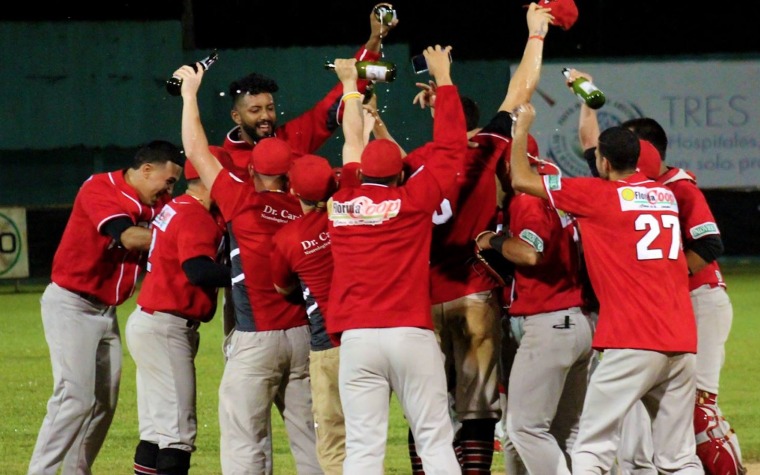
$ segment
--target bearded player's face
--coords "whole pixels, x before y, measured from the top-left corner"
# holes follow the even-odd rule
[[[246,94],[233,110],[233,119],[241,128],[248,137],[256,141],[273,135],[276,124],[276,113],[274,101],[272,94],[268,93],[261,93],[256,95]]]

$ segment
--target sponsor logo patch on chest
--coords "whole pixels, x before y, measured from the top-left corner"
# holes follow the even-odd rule
[[[328,210],[330,219],[334,226],[361,225],[377,225],[396,217],[400,211],[401,205],[400,199],[382,201],[375,203],[369,198],[364,196],[360,196],[351,200],[343,202],[331,200]]]

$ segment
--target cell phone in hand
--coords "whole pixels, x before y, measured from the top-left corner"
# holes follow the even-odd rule
[[[420,74],[424,72],[428,71],[428,66],[425,58],[423,54],[415,55],[411,59],[413,70],[415,74]],[[452,60],[451,53],[449,51],[449,57],[450,63]]]

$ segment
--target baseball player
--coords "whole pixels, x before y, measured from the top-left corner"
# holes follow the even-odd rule
[[[545,473],[570,474],[569,462],[571,449],[576,437],[587,384],[593,326],[588,317],[581,311],[582,299],[578,273],[579,263],[578,235],[573,219],[566,214],[553,208],[547,200],[519,192],[509,202],[509,235],[486,232],[477,238],[478,247],[484,249],[494,248],[516,265],[509,313],[521,336],[508,381],[507,428],[508,436],[529,473]]]
[[[447,374],[453,375],[449,384],[454,394],[454,411],[461,426],[456,440],[463,471],[489,474],[492,462],[495,426],[501,415],[499,392],[498,358],[500,353],[501,288],[477,263],[473,263],[472,242],[483,229],[495,229],[497,218],[497,170],[505,167],[508,157],[512,122],[508,113],[521,103],[529,101],[539,80],[544,37],[553,18],[547,9],[531,3],[526,18],[530,37],[520,64],[510,82],[507,93],[494,118],[482,129],[477,127],[479,111],[473,100],[462,98],[470,144],[468,149],[464,172],[456,187],[442,202],[433,219],[435,224],[431,249],[431,295],[436,333],[446,358]],[[412,101],[435,111],[435,82],[417,85],[423,89]],[[414,441],[410,438],[410,453],[414,473],[421,472],[421,462],[414,452]],[[413,156],[405,159],[413,171],[424,164],[413,162]]]
[[[271,259],[271,272],[275,288],[285,296],[300,287],[304,295],[311,329],[311,347],[309,369],[311,381],[312,405],[317,441],[316,448],[319,462],[325,474],[342,474],[345,455],[345,425],[338,383],[339,359],[339,341],[328,336],[325,325],[325,317],[329,312],[329,294],[333,271],[333,264],[326,206],[326,201],[336,189],[336,176],[328,161],[315,155],[305,155],[295,160],[288,173],[291,193],[298,197],[304,216],[285,226],[274,235]],[[359,160],[364,144],[360,128],[362,123],[362,94],[357,91],[356,59],[335,59],[335,70],[344,87],[343,103],[344,113],[343,127],[344,131],[343,161],[349,171]]]
[[[334,265],[327,318],[327,332],[341,336],[339,385],[346,426],[346,455],[343,471],[348,474],[382,474],[385,451],[390,393],[395,392],[410,425],[425,469],[431,473],[462,473],[453,450],[453,431],[448,412],[448,398],[442,355],[434,334],[430,310],[428,257],[432,230],[430,217],[447,191],[453,187],[467,147],[464,118],[458,93],[450,78],[449,47],[428,47],[424,54],[438,87],[433,142],[410,153],[432,154],[425,167],[403,184],[401,151],[395,143],[385,139],[371,140],[362,153],[360,161],[361,186],[341,188],[328,202],[328,215]]]
[[[231,118],[236,125],[226,135],[223,146],[232,156],[234,163],[229,169],[245,182],[250,180],[249,164],[251,152],[261,139],[274,136],[286,141],[297,155],[313,153],[325,143],[338,127],[342,113],[342,84],[337,84],[318,102],[312,108],[301,115],[281,125],[277,125],[277,116],[274,95],[280,88],[275,81],[261,74],[253,73],[232,82],[229,87],[229,93],[232,100]],[[380,59],[382,41],[399,21],[394,19],[390,26],[383,24],[374,13],[374,7],[369,16],[370,34],[364,46],[355,55],[356,59],[373,61]],[[229,334],[235,326],[235,311],[233,305],[233,288],[225,290],[223,307],[225,335]],[[272,475],[271,437],[267,440],[267,474]],[[359,91],[364,92],[369,81],[361,80],[357,83]],[[233,255],[240,251],[230,242],[228,247]],[[246,297],[240,294],[235,297],[239,300]]]
[[[726,341],[730,331],[733,313],[730,300],[716,259],[723,253],[723,247],[718,228],[704,196],[696,185],[696,179],[691,172],[666,166],[664,162],[668,143],[667,134],[660,124],[652,118],[644,117],[629,120],[620,125],[631,130],[639,137],[642,151],[637,166],[643,174],[672,189],[679,206],[679,220],[689,272],[689,289],[698,329],[698,348],[696,361],[697,387],[694,412],[694,430],[697,437],[697,452],[707,474],[740,474],[744,469],[741,462],[741,452],[736,434],[722,415],[717,403],[720,370],[724,362]],[[618,459],[623,471],[656,472],[650,433],[650,421],[642,407],[638,404],[626,418],[623,425]],[[594,150],[599,129],[596,112],[583,106],[579,126],[579,134],[587,161]],[[584,76],[591,79],[587,73],[572,69],[571,77]]]
[[[194,360],[198,349],[200,323],[211,321],[216,310],[217,288],[230,285],[230,268],[216,262],[221,249],[224,225],[207,190],[191,162],[186,162],[184,170],[188,191],[167,204],[152,224],[153,235],[148,262],[148,271],[141,288],[136,307],[126,325],[127,345],[137,368],[137,396],[140,439],[135,452],[133,472],[137,475],[168,474],[188,474],[196,435],[196,380]],[[231,160],[222,148],[213,151],[218,156]]]
[[[56,474],[60,468],[64,474],[88,474],[104,441],[116,409],[121,371],[122,348],[115,308],[131,296],[151,241],[151,234],[147,227],[168,200],[182,169],[182,152],[170,142],[154,141],[138,149],[130,168],[94,175],[85,181],[76,196],[70,217],[53,260],[51,281],[41,299],[42,320],[51,358],[54,386],[29,466],[29,475]]]
[[[716,259],[723,253],[723,246],[719,230],[704,195],[698,187],[694,175],[686,170],[666,166],[664,162],[667,145],[667,135],[659,123],[652,118],[638,118],[624,122],[622,126],[627,127],[656,150],[648,162],[640,163],[639,168],[648,176],[667,186],[673,191],[679,206],[680,225],[689,269],[689,289],[697,324],[698,342],[696,365],[696,392],[694,412],[694,429],[697,439],[697,453],[701,460],[706,473],[737,475],[744,473],[738,439],[730,425],[723,416],[717,404],[720,373],[725,357],[725,344],[730,332],[733,314],[732,307],[720,269]],[[639,459],[642,450],[652,451],[640,447],[640,442],[644,438],[634,436],[622,441],[621,450],[628,447],[629,451],[621,455],[622,462]]]
[[[330,309],[328,296],[333,266],[325,203],[336,187],[336,179],[327,159],[313,155],[304,155],[295,161],[288,174],[292,193],[299,198],[303,211],[303,217],[285,226],[274,235],[271,262],[272,279],[278,292],[286,296],[298,289],[304,293],[311,330],[311,344],[309,371],[311,381],[312,409],[316,434],[316,447],[318,460],[324,472],[330,474],[341,474],[345,451],[345,433],[342,408],[338,391],[339,348],[329,339],[324,324],[324,317]]]
[[[308,363],[310,334],[303,300],[286,299],[276,292],[268,270],[274,232],[301,216],[300,204],[294,196],[286,193],[286,174],[292,161],[292,151],[285,141],[275,138],[263,139],[252,152],[253,187],[223,169],[218,160],[209,152],[207,139],[199,115],[197,93],[203,74],[202,67],[195,71],[189,66],[184,66],[174,73],[182,79],[183,114],[182,129],[183,144],[188,158],[195,167],[228,224],[233,245],[232,280],[236,318],[236,329],[226,338],[225,349],[227,358],[219,392],[220,443],[222,469],[225,474],[262,473],[266,471],[268,431],[272,404],[276,404],[284,419],[298,472],[305,474],[322,474],[317,461],[309,382]]]
[[[513,139],[511,181],[516,190],[549,199],[555,207],[570,213],[577,219],[582,233],[589,276],[600,303],[600,312],[592,346],[605,352],[590,380],[572,458],[573,474],[603,473],[611,469],[617,448],[617,432],[624,416],[639,399],[652,416],[655,459],[663,470],[682,473],[702,473],[702,466],[696,454],[691,425],[693,405],[696,343],[696,326],[688,292],[686,257],[681,250],[677,203],[672,191],[653,182],[635,169],[641,147],[637,137],[625,127],[612,127],[599,134],[596,152],[596,164],[601,178],[582,178],[564,179],[559,176],[539,176],[531,171],[526,154],[527,133],[536,115],[533,105],[525,104],[518,108]]]

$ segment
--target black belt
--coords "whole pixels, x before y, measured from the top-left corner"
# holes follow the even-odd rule
[[[96,297],[90,294],[84,292],[74,291],[70,291],[78,296],[96,306],[107,307],[111,305],[105,303]]]
[[[201,322],[198,320],[189,319],[185,317],[167,312],[162,312],[155,310],[142,307],[141,306],[141,311],[149,315],[153,315],[157,312],[164,313],[186,320],[186,327],[197,330],[200,326]]]

